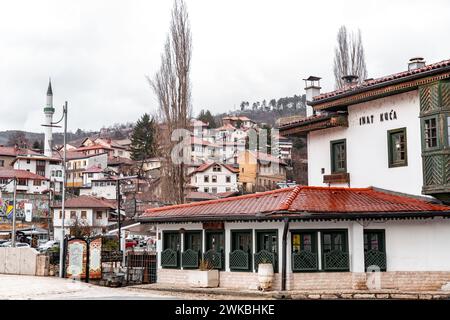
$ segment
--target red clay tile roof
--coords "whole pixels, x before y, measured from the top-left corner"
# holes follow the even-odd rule
[[[228,123],[214,130],[221,131],[233,131],[237,129],[237,128],[232,125]]]
[[[204,192],[195,191],[191,191],[186,195],[186,199],[194,201],[203,200],[213,200],[218,199],[218,196],[216,196],[212,194]]]
[[[405,71],[382,77],[365,81],[363,83],[349,87],[344,88],[330,92],[321,94],[313,98],[313,102],[319,102],[325,99],[336,97],[336,98],[345,93],[348,93],[352,91],[357,91],[357,89],[369,88],[373,86],[394,80],[396,80],[408,77],[408,76],[419,75],[428,71],[436,70],[445,68],[450,66],[450,59],[446,60],[432,64],[427,65],[421,68]]]
[[[231,165],[219,163],[213,162],[209,162],[211,163],[205,163],[200,165],[197,169],[192,172],[191,173],[190,175],[194,174],[198,172],[203,172],[212,166],[216,164],[226,168],[229,171],[233,173],[239,173],[239,169],[233,168]]]
[[[108,150],[112,150],[112,148],[99,144],[93,144],[95,145],[80,147],[75,150],[76,151],[81,151],[92,150],[101,149]]]
[[[95,166],[92,166],[84,171],[82,172],[87,173],[99,173],[104,171],[105,170],[99,167],[94,165]]]
[[[191,144],[198,145],[213,145],[213,144],[206,140],[200,139],[202,138],[195,137],[191,137]]]
[[[115,200],[110,200],[102,198],[98,198],[91,196],[84,195],[78,197],[67,199],[65,202],[65,208],[83,208],[114,209],[115,207]],[[61,207],[61,203],[58,203],[51,207],[59,208]]]
[[[12,147],[6,147],[0,146],[0,155],[4,156],[8,156],[27,155],[40,155],[37,152],[27,149]]]
[[[16,177],[18,179],[41,180],[48,180],[48,179],[42,176],[25,170],[9,169],[0,169],[0,178],[4,178],[9,179]]]
[[[302,217],[328,215],[335,216],[341,214],[359,214],[382,213],[389,215],[400,213],[427,213],[431,212],[440,213],[446,212],[450,214],[450,207],[433,203],[407,196],[383,192],[373,188],[347,188],[299,186],[295,187],[275,190],[261,193],[207,201],[156,208],[147,210],[139,219],[144,220],[163,220],[167,221],[180,219],[191,220],[198,220],[212,218],[219,218],[230,219],[243,217],[247,218],[268,217]]]

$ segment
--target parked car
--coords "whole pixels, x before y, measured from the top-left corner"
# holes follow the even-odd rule
[[[134,247],[138,245],[138,242],[136,240],[128,239],[127,239],[125,243],[125,248],[130,248]]]
[[[0,239],[0,246],[4,243],[9,242],[9,240],[5,239]]]
[[[5,241],[7,242],[3,242],[0,246],[3,247],[10,247],[11,245],[11,241]]]
[[[45,252],[51,248],[55,247],[59,247],[59,242],[54,240],[50,240],[43,244],[38,247],[38,251],[43,252]]]
[[[18,242],[20,243],[16,243],[15,246],[18,247],[31,247],[28,243],[24,243]]]
[[[26,243],[18,242],[16,242],[15,247],[30,247],[30,245]],[[7,242],[6,242],[0,245],[3,247],[11,247],[12,245],[13,244],[9,241]]]

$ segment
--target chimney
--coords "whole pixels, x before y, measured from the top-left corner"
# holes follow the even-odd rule
[[[410,59],[408,65],[408,71],[418,69],[424,67],[426,63],[424,59],[425,58],[419,57],[414,57]]]
[[[306,111],[306,115],[307,117],[311,116],[315,114],[315,112],[312,107],[312,106],[309,105],[309,102],[312,102],[314,97],[320,95],[320,88],[321,90],[320,83],[320,77],[313,76],[309,76],[307,79],[303,79],[305,82],[306,104],[307,102]]]
[[[341,78],[344,82],[344,88],[347,88],[357,84],[358,82],[358,78],[360,78],[356,75],[346,75]]]

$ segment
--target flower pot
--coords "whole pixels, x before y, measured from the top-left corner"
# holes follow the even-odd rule
[[[263,263],[258,265],[258,280],[260,285],[260,289],[263,290],[267,290],[271,288],[272,286],[274,275],[273,265],[270,263]]]
[[[208,270],[204,271],[200,270],[191,270],[193,271],[189,271],[189,276],[188,278],[190,286],[195,287],[210,288],[214,287],[218,287],[219,283],[219,270]]]

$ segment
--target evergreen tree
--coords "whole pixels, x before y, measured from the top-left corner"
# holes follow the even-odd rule
[[[202,109],[198,117],[197,116],[197,120],[199,120],[205,123],[207,123],[209,128],[217,128],[217,124],[214,117],[209,110],[206,110],[206,112]]]
[[[32,149],[39,150],[41,149],[41,143],[37,140],[36,140],[33,142]]]
[[[150,118],[150,116],[146,113],[138,120],[133,130],[131,138],[131,156],[133,160],[138,161],[143,161],[155,155],[156,149],[156,126],[154,118]]]

